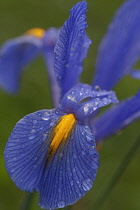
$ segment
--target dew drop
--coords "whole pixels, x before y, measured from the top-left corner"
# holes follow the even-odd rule
[[[43,205],[42,204],[41,209],[45,209],[45,205]]]
[[[91,155],[95,154],[95,146],[91,146],[90,148],[89,146],[89,154]]]
[[[45,141],[47,137],[47,134],[44,134],[42,138],[43,141]]]
[[[54,124],[56,123],[52,122],[51,121],[50,126],[54,126]]]
[[[82,153],[83,156],[87,153],[83,150]]]
[[[98,106],[99,104],[98,100],[97,102],[96,100],[94,103],[94,106]]]
[[[30,141],[31,140],[35,138],[37,136],[33,135],[30,135],[32,136],[29,136]]]
[[[93,141],[94,140],[93,137],[92,137],[88,135],[86,137],[88,142],[89,141]]]
[[[108,103],[108,99],[107,98],[103,98],[102,101],[104,105],[107,105]]]
[[[92,185],[92,181],[89,179],[87,179],[82,182],[82,187],[84,191],[87,191],[91,189]]]
[[[37,124],[37,120],[33,120],[33,123],[34,125]]]
[[[15,170],[15,169],[14,167],[11,171],[12,174]]]
[[[58,201],[58,208],[63,208],[65,206],[65,202],[64,201],[60,201],[59,203]]]
[[[42,119],[47,121],[48,119],[49,121],[49,114],[48,113],[44,113],[44,116],[43,114]]]
[[[94,88],[95,91],[100,91],[100,87],[96,85]]]
[[[31,134],[36,132],[35,128],[34,130],[33,128],[30,132]]]
[[[72,180],[70,183],[70,184],[72,187],[74,183],[73,182]]]

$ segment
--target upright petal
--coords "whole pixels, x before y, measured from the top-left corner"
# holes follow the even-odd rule
[[[91,42],[88,38],[85,31],[87,26],[86,19],[86,15],[87,5],[86,1],[82,1],[78,3],[71,9],[69,19],[65,22],[60,32],[59,38],[57,43],[55,47],[55,71],[59,86],[60,86],[61,90],[62,96],[71,88],[77,83],[80,75],[82,71],[82,62],[85,57],[86,57],[87,51]]]
[[[101,141],[102,141],[106,138],[112,135],[118,131],[122,129],[137,119],[140,118],[140,90],[135,96],[128,99],[122,102],[117,105],[112,107],[97,119],[92,126],[93,132],[95,135],[96,142]]]
[[[6,42],[1,49],[0,54],[0,86],[6,91],[12,94],[12,93],[16,93],[19,88],[21,72],[22,72],[23,68],[37,56],[40,50],[41,46],[41,41],[40,39],[41,33],[38,33],[34,35],[31,35],[31,31],[29,31],[29,34],[26,34],[22,36],[11,40]]]
[[[124,4],[117,12],[113,21],[109,27],[108,31],[100,45],[97,61],[96,68],[96,72],[93,84],[98,85],[102,88],[108,90],[112,89],[112,88],[121,78],[132,70],[135,63],[140,57],[140,0],[127,0]]]

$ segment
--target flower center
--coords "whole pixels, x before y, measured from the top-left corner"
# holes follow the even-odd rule
[[[75,124],[76,120],[73,114],[67,114],[69,115],[65,115],[60,118],[57,125],[55,127],[53,131],[52,130],[53,136],[54,136],[50,145],[49,150],[48,152],[49,156],[53,156],[54,154],[57,150],[60,144],[64,141],[66,141],[69,136],[69,135],[71,132]]]
[[[45,30],[41,28],[33,28],[29,30],[25,33],[28,35],[35,36],[37,38],[42,38],[45,32]]]

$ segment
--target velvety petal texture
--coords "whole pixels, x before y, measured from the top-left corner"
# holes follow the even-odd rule
[[[140,0],[127,0],[124,4],[117,12],[111,24],[108,29],[108,31],[102,41],[99,49],[96,67],[96,72],[93,84],[98,85],[103,89],[110,90],[121,78],[132,70],[133,70],[133,66],[137,61],[140,57]]]
[[[76,120],[73,114],[63,116],[55,110],[41,110],[26,116],[17,123],[7,143],[5,151],[5,162],[8,173],[17,186],[21,189],[29,192],[38,191],[40,195],[40,201],[39,205],[44,209],[56,209],[72,204],[82,197],[92,186],[95,179],[99,162],[98,154],[96,150],[95,141],[90,129],[87,124]],[[68,127],[72,120],[74,122],[70,128],[70,132],[63,136],[67,130],[66,123]],[[62,140],[58,146],[57,143],[61,137],[62,137]]]
[[[69,19],[66,21],[61,29],[58,41],[55,47],[55,71],[58,82],[61,89],[61,92],[62,96],[78,82],[79,78],[80,75],[83,69],[82,64],[83,59],[86,57],[88,48],[91,43],[91,40],[89,40],[86,34],[87,23],[86,22],[86,15],[87,5],[86,1],[82,1],[78,3],[71,9]]]
[[[110,136],[114,134],[118,131],[122,129],[126,126],[128,125],[139,118],[140,118],[140,90],[136,95],[122,102],[117,105],[112,107],[98,118],[97,119],[92,126],[93,132],[95,136],[96,142],[101,141]]]

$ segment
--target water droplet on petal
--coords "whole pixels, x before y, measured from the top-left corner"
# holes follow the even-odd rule
[[[65,202],[64,201],[60,201],[59,203],[58,201],[58,208],[63,208],[65,206]]]
[[[50,125],[50,126],[54,126],[55,122],[51,122]]]
[[[37,136],[33,135],[30,135],[32,136],[29,136],[30,141],[31,140],[35,138]]]
[[[47,137],[47,134],[44,134],[42,140],[45,141]]]
[[[43,114],[45,115],[42,116],[42,119],[47,121],[48,119],[49,121],[49,116],[50,116],[47,112]]]
[[[43,205],[42,204],[41,209],[45,209],[45,205]]]
[[[86,153],[83,149],[82,154],[83,155],[87,154]]]
[[[36,131],[37,130],[33,129],[29,132],[31,133],[35,133]]]
[[[95,91],[100,91],[100,87],[96,85],[94,88]]]
[[[73,185],[74,184],[72,180],[70,183],[70,185]]]
[[[89,146],[89,154],[91,155],[95,154],[95,146],[91,146],[90,148]]]
[[[37,124],[37,120],[33,120],[33,124]]]
[[[108,103],[108,99],[107,98],[103,98],[102,101],[104,105],[107,105]]]
[[[94,140],[93,136],[86,135],[88,136],[86,136],[88,142],[89,141],[93,141]]]
[[[97,101],[95,101],[94,104],[94,106],[98,106],[99,102]]]
[[[92,185],[92,181],[89,179],[87,179],[82,182],[82,187],[84,191],[87,191],[91,189]]]

